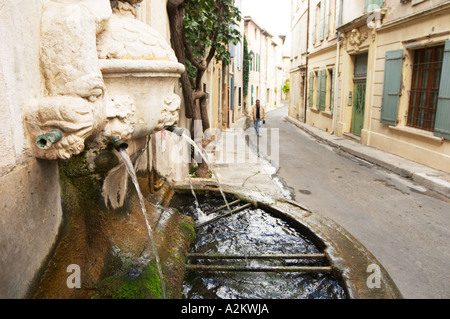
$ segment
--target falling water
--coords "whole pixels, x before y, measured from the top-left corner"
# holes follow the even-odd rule
[[[194,197],[195,201],[196,209],[198,220],[201,223],[206,221],[209,219],[208,217],[203,211],[200,207],[199,204],[198,200],[193,187],[192,180],[190,174],[188,174],[188,176],[190,184],[191,191]]]
[[[182,137],[192,145],[195,149],[201,156],[203,160],[207,163],[213,175],[217,182],[220,192],[229,211],[231,210],[225,195],[223,192],[219,179],[214,170],[210,165],[206,157],[196,143],[188,136],[184,134],[182,134]]]
[[[207,163],[213,175],[216,180],[221,194],[223,198],[227,208],[230,213],[231,209],[224,193],[221,186],[219,179],[214,170],[210,165],[206,157],[196,143],[188,136],[182,133],[182,137],[190,143],[201,156],[203,160]],[[197,199],[194,190],[193,191],[192,181],[190,180],[191,188],[193,195],[194,193],[194,198],[196,199],[197,211],[201,211],[201,209],[199,208]],[[243,249],[243,254],[245,258],[246,261],[247,259],[247,253],[245,247]],[[236,229],[236,222],[235,218],[233,218],[232,223],[234,228]],[[205,221],[209,219],[207,215],[206,216]],[[200,218],[200,213],[199,216]],[[189,178],[190,179],[190,175]]]
[[[139,186],[136,174],[132,163],[130,158],[125,149],[121,149],[119,153],[120,153],[125,163],[128,172],[132,180],[138,194],[143,215],[144,215],[148,232],[152,245],[153,252],[155,256],[157,264],[158,271],[159,273],[162,292],[162,297],[166,300],[166,289],[165,285],[158,252],[156,248],[152,229],[149,223],[146,209],[143,196]]]

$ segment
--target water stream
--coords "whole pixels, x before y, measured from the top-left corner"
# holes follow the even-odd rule
[[[208,166],[217,182],[220,192],[227,207],[229,211],[231,210],[228,202],[224,193],[223,192],[219,179],[215,171],[211,165],[210,164],[206,156],[205,155],[196,143],[190,137],[183,133],[182,136],[186,141],[190,143],[194,148],[201,156]]]
[[[192,179],[189,173],[188,175],[189,181],[192,194],[194,198],[195,202],[196,209],[197,213],[198,222],[201,223],[206,221],[209,220],[208,216],[206,215],[200,207],[199,204],[196,194],[193,187],[192,180]]]
[[[152,249],[157,263],[157,268],[159,273],[162,293],[163,300],[167,298],[166,289],[159,256],[158,252],[156,247],[152,229],[149,223],[148,217],[143,196],[139,186],[135,170],[130,158],[125,149],[121,149],[119,152],[123,159],[127,170],[132,180],[138,194],[140,203],[142,210],[146,223],[150,240],[152,245]]]

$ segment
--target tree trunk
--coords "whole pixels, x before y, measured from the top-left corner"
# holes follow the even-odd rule
[[[186,59],[184,45],[184,29],[183,24],[184,10],[184,1],[176,0],[169,0],[167,4],[167,9],[169,17],[169,22],[171,34],[171,42],[178,61],[184,65],[186,65]],[[193,103],[192,90],[190,84],[189,78],[186,70],[181,74],[181,81],[185,107],[185,116],[189,119],[193,117]]]
[[[207,58],[201,66],[199,63],[193,63],[197,68],[197,77],[195,83],[195,92],[192,92],[191,84],[186,70],[182,73],[181,78],[182,89],[185,107],[185,116],[193,120],[191,126],[191,135],[199,147],[203,150],[210,142],[209,136],[206,142],[203,138],[204,134],[210,127],[205,93],[202,90],[202,79],[208,64],[213,57],[215,50],[212,49]],[[186,50],[188,49],[188,58],[193,59],[192,51],[189,51],[184,37],[184,29],[183,25],[184,11],[184,0],[168,0],[167,5],[171,35],[171,43],[179,62],[186,66]],[[196,174],[199,177],[209,177],[209,167],[203,159],[199,160],[199,165]],[[195,122],[199,120],[202,122],[202,134],[196,138],[195,133]]]

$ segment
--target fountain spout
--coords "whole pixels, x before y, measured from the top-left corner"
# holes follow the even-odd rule
[[[36,140],[36,144],[40,149],[45,150],[49,149],[52,145],[52,144],[56,143],[62,139],[62,132],[59,130],[55,129],[55,130],[50,131],[42,135],[39,135]]]
[[[128,148],[128,144],[122,140],[119,136],[117,136],[112,139],[112,143],[116,149],[116,150],[120,152],[120,151],[125,150]]]
[[[165,128],[166,130],[176,134],[176,135],[181,136],[184,134],[184,129],[176,126],[174,125],[170,125],[172,126],[169,126]]]

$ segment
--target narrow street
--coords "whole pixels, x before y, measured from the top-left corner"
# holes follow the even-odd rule
[[[332,219],[348,231],[370,250],[387,270],[405,298],[450,298],[450,276],[447,268],[450,263],[450,250],[449,246],[450,232],[450,201],[432,195],[425,188],[395,174],[319,142],[299,128],[284,120],[288,110],[286,106],[268,113],[264,127],[268,129],[279,129],[279,169],[275,175],[290,192],[292,199],[307,207]]]

